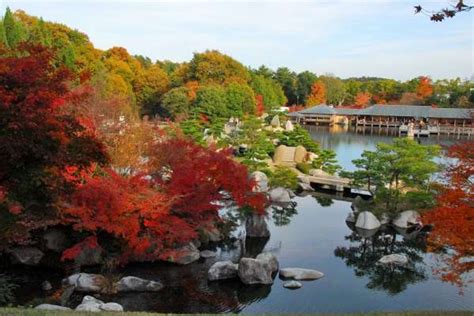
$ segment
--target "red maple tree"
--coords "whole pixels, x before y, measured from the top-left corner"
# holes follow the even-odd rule
[[[424,214],[424,221],[433,224],[434,228],[429,237],[430,250],[435,251],[440,251],[448,247],[449,251],[442,255],[442,266],[436,270],[443,280],[462,285],[463,283],[463,275],[472,276],[469,272],[473,270],[474,266],[473,256],[474,252],[474,141],[455,144],[448,149],[448,157],[452,158],[454,162],[449,165],[446,171],[446,184],[437,198],[437,206],[432,210]]]

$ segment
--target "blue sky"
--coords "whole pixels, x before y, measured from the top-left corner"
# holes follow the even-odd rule
[[[467,78],[472,77],[474,56],[473,37],[473,12],[461,14],[453,19],[440,23],[431,22],[428,17],[413,14],[413,6],[420,3],[426,7],[435,9],[447,6],[452,0],[343,0],[311,1],[300,0],[286,1],[256,0],[252,1],[196,0],[115,1],[109,0],[96,1],[62,0],[0,0],[1,9],[10,6],[13,10],[21,9],[32,15],[41,16],[46,20],[62,23],[88,34],[95,46],[104,50],[113,46],[124,46],[130,53],[146,55],[153,59],[167,59],[175,61],[186,61],[192,58],[192,54],[207,49],[217,49],[234,57],[246,65],[254,67],[264,64],[274,69],[280,66],[287,66],[296,71],[310,70],[318,74],[331,73],[344,78],[352,76],[379,76],[404,80],[421,75],[428,75],[435,79],[460,77]]]

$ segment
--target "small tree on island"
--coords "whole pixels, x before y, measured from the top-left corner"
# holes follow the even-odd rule
[[[432,192],[430,184],[433,174],[438,171],[438,166],[434,159],[440,154],[440,147],[436,145],[427,146],[419,144],[414,140],[406,138],[394,139],[393,144],[378,143],[375,151],[364,151],[361,158],[353,160],[354,165],[359,169],[353,172],[343,172],[344,176],[351,178],[353,184],[370,192],[374,198],[373,206],[376,213],[378,209],[383,209],[391,214],[410,208],[429,208],[433,202]]]

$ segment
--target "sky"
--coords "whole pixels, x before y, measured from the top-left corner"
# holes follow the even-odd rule
[[[97,48],[106,49],[116,46],[125,47],[132,54],[138,54],[161,60],[166,59],[179,62],[190,60],[194,52],[201,52],[207,49],[216,49],[233,57],[248,66],[257,67],[263,64],[273,69],[285,66],[297,72],[308,70],[320,75],[330,73],[344,78],[356,76],[374,76],[406,80],[422,75],[427,75],[434,79],[462,77],[469,78],[473,75],[474,46],[473,42],[474,12],[462,13],[442,23],[431,22],[427,16],[414,15],[413,5],[421,4],[428,9],[439,9],[447,6],[455,0],[292,0],[239,0],[144,0],[140,1],[112,0],[93,1],[87,0],[0,0],[0,9],[4,10],[8,5],[12,10],[21,9],[34,16],[41,16],[44,20],[62,23],[87,34]]]

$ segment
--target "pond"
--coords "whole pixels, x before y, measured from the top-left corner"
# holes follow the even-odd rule
[[[369,238],[362,238],[345,223],[353,196],[331,195],[321,192],[295,198],[296,208],[273,209],[269,217],[270,239],[247,239],[245,243],[237,241],[226,245],[215,245],[211,248],[218,251],[218,257],[206,259],[184,266],[161,263],[157,264],[136,264],[125,267],[119,274],[136,276],[149,279],[160,279],[166,287],[157,293],[123,294],[101,298],[121,303],[126,310],[191,313],[217,312],[272,313],[347,312],[414,310],[474,310],[474,285],[467,286],[461,296],[458,287],[440,281],[432,272],[437,258],[425,252],[424,236],[387,230]],[[277,275],[272,286],[245,286],[236,280],[213,282],[207,282],[207,271],[214,262],[228,259],[237,261],[243,251],[248,256],[253,256],[264,250],[272,251],[277,257],[281,267],[300,267],[317,269],[326,275],[320,280],[303,282],[303,288],[289,291],[282,286],[283,282]],[[382,135],[359,135],[352,131],[332,132],[325,128],[312,128],[311,132],[315,140],[320,141],[323,147],[335,149],[344,168],[351,169],[350,161],[359,156],[364,149],[373,149],[377,142],[390,141],[391,137]],[[41,296],[38,289],[46,277],[55,285],[59,285],[61,275],[29,270],[15,273],[24,277],[18,303],[25,304],[35,297]],[[381,256],[391,253],[407,254],[413,264],[408,268],[387,268],[375,264]],[[456,139],[439,139],[429,138],[421,141],[449,143]],[[78,303],[81,296],[73,297],[72,306]]]

